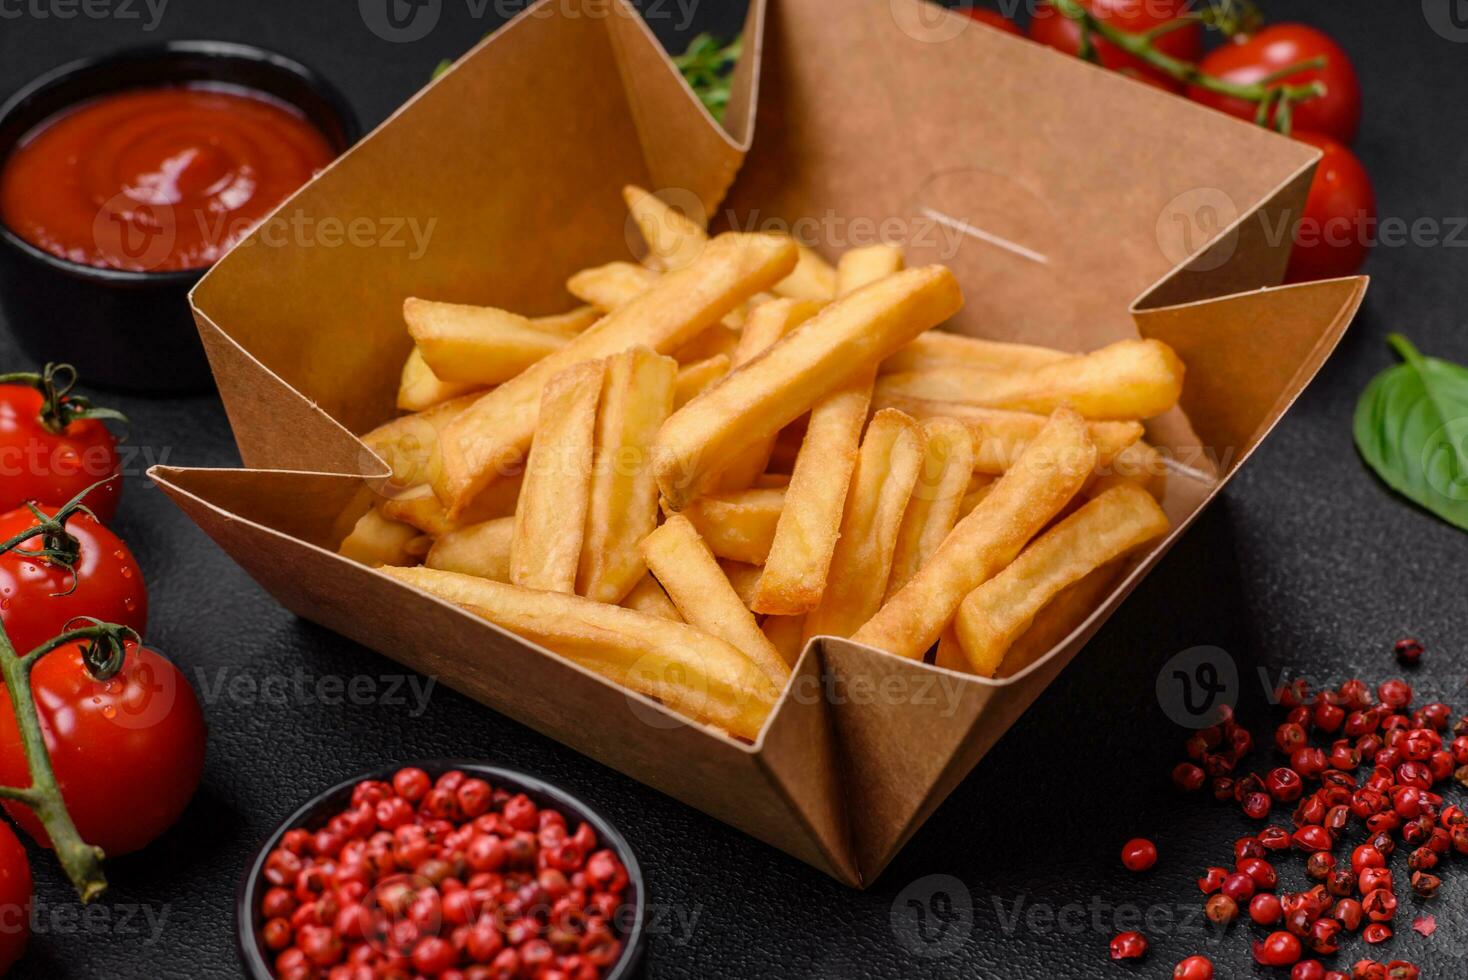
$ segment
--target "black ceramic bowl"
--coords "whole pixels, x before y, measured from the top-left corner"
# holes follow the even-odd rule
[[[484,764],[459,760],[433,760],[424,762],[412,762],[364,773],[330,788],[304,804],[275,830],[254,856],[238,891],[236,907],[237,941],[245,973],[252,980],[271,980],[274,976],[260,933],[263,924],[256,911],[268,886],[263,877],[265,862],[287,831],[299,827],[311,830],[318,829],[349,804],[354,786],[364,780],[390,781],[392,774],[405,766],[421,768],[434,778],[446,771],[459,770],[487,781],[494,787],[527,794],[539,807],[559,810],[566,818],[572,833],[580,821],[590,824],[602,845],[615,851],[628,873],[628,904],[632,910],[631,922],[616,922],[624,948],[621,957],[606,974],[606,980],[626,980],[639,975],[647,922],[646,887],[638,862],[626,840],[606,819],[571,794],[533,777],[521,773]]]
[[[187,293],[207,270],[138,272],[103,269],[61,259],[33,246],[0,224],[0,304],[12,332],[33,360],[71,362],[86,385],[145,392],[208,391],[213,381],[187,304]],[[25,135],[54,114],[80,102],[127,89],[205,82],[236,86],[264,93],[298,108],[340,154],[360,135],[356,118],[340,94],[312,70],[291,59],[251,46],[209,41],[179,41],[69,63],[34,80],[0,106],[0,162],[6,158]]]

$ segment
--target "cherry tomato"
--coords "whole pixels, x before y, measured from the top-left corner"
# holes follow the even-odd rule
[[[960,9],[970,17],[986,25],[1017,36],[1023,36],[1022,32],[1015,22],[999,12],[977,7],[968,7]]]
[[[1375,227],[1376,207],[1372,184],[1364,167],[1351,151],[1334,139],[1315,133],[1295,132],[1295,138],[1325,151],[1309,191],[1302,221],[1296,230],[1294,247],[1286,276],[1287,282],[1299,282],[1350,275],[1359,270],[1365,259]]]
[[[0,510],[9,511],[29,501],[61,506],[92,485],[121,472],[115,437],[99,419],[73,419],[58,431],[53,431],[40,419],[45,399],[38,389],[21,384],[0,384]],[[110,521],[117,509],[122,479],[116,479],[89,494],[85,502],[103,521]]]
[[[129,641],[122,670],[107,682],[94,681],[83,664],[83,644],[66,645],[40,659],[32,671],[32,687],[45,740],[64,801],[81,837],[113,857],[133,852],[153,841],[177,820],[196,790],[203,771],[206,731],[198,701],[186,678],[168,659]],[[0,784],[28,785],[29,775],[8,693],[0,686]],[[7,802],[4,808],[29,835],[47,847],[50,842],[39,820],[24,805]]]
[[[0,974],[7,972],[23,953],[30,935],[30,917],[33,894],[32,878],[24,848],[8,824],[0,823]]]
[[[66,530],[77,546],[74,590],[72,574],[64,566],[10,552],[0,553],[0,618],[16,652],[23,654],[64,631],[74,618],[84,616],[131,627],[141,634],[145,631],[148,601],[142,573],[128,547],[99,521],[82,512],[67,519]],[[0,541],[7,541],[39,523],[29,509],[23,507],[0,516]],[[23,542],[19,548],[34,551],[44,548],[41,535]],[[53,515],[59,508],[41,507],[42,512]]]
[[[1323,134],[1348,145],[1355,137],[1361,116],[1361,91],[1356,71],[1346,52],[1327,35],[1309,26],[1297,24],[1272,25],[1251,36],[1225,45],[1210,53],[1200,64],[1204,73],[1233,83],[1252,84],[1286,68],[1321,56],[1326,60],[1326,67],[1291,73],[1277,83],[1293,85],[1321,81],[1327,89],[1323,95],[1293,104],[1293,126],[1301,130]],[[1195,87],[1188,90],[1191,99],[1246,120],[1255,120],[1257,105]]]
[[[1079,0],[1080,4],[1100,20],[1125,31],[1141,33],[1176,20],[1188,10],[1188,0]],[[1030,23],[1030,37],[1034,40],[1070,54],[1079,54],[1081,30],[1078,24],[1064,17],[1049,1],[1045,0],[1036,9]],[[1100,38],[1094,37],[1096,52],[1103,67],[1132,75],[1157,87],[1180,93],[1184,87],[1171,77]],[[1203,32],[1200,24],[1193,23],[1160,36],[1154,45],[1169,56],[1195,63],[1202,55]]]

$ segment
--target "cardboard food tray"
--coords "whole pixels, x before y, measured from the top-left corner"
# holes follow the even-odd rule
[[[435,223],[423,255],[383,243],[360,247],[256,235],[225,257],[193,292],[194,311],[247,470],[155,468],[153,479],[283,605],[763,840],[855,887],[871,883],[937,805],[1072,658],[1271,429],[1337,344],[1365,293],[1362,278],[1275,289],[1288,257],[1288,222],[1301,206],[1319,152],[914,0],[755,0],[725,131],[703,111],[640,18],[622,0],[545,0],[503,27],[281,208],[276,219]],[[547,314],[570,308],[562,283],[575,270],[634,254],[619,191],[631,182],[700,203],[724,226],[791,229],[828,255],[895,234],[913,265],[942,260],[957,272],[968,302],[949,330],[1084,350],[1139,333],[1171,343],[1189,367],[1182,408],[1152,425],[1149,437],[1176,457],[1163,504],[1175,524],[1167,539],[1033,629],[1028,667],[997,681],[969,677],[839,640],[812,640],[756,745],[729,740],[462,611],[335,555],[341,511],[386,469],[354,436],[391,417],[398,373],[410,345],[400,313],[406,295]]]

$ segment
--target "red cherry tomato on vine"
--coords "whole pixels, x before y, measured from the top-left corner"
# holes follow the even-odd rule
[[[162,655],[128,641],[122,670],[107,682],[94,681],[83,662],[83,644],[70,644],[48,654],[35,663],[31,680],[42,730],[62,797],[81,837],[113,857],[137,851],[158,837],[178,819],[195,792],[203,771],[206,729],[196,695],[182,673]],[[7,691],[0,685],[0,784],[28,786],[29,773]],[[22,804],[7,802],[4,808],[27,833],[47,847],[50,841],[38,819]]]
[[[1325,58],[1327,67],[1292,73],[1279,80],[1278,84],[1298,85],[1320,80],[1325,86],[1325,94],[1292,105],[1293,128],[1323,134],[1348,145],[1355,138],[1361,115],[1361,93],[1357,73],[1346,52],[1327,35],[1309,26],[1297,24],[1270,25],[1252,36],[1221,46],[1200,63],[1203,73],[1234,83],[1251,84],[1297,64],[1316,58]],[[1257,105],[1193,86],[1188,93],[1191,99],[1249,121],[1256,119]]]
[[[999,12],[977,7],[960,8],[970,17],[989,26],[1017,36],[1024,36],[1015,22]]]
[[[1176,20],[1188,11],[1188,0],[1079,0],[1080,4],[1097,18],[1119,29],[1134,33],[1143,33]],[[1047,0],[1035,9],[1028,32],[1033,40],[1071,54],[1079,54],[1081,31],[1077,23],[1065,17]],[[1108,69],[1125,72],[1166,90],[1180,93],[1184,87],[1169,76],[1099,37],[1094,37],[1096,51],[1101,64]],[[1203,33],[1200,23],[1193,23],[1160,36],[1155,43],[1156,49],[1181,60],[1195,63],[1202,55]]]
[[[145,632],[148,604],[142,573],[129,549],[118,537],[91,516],[80,512],[67,519],[65,528],[77,547],[74,590],[72,573],[59,564],[9,551],[0,554],[0,618],[15,650],[22,655],[65,630],[76,617],[83,616],[131,627],[141,634]],[[6,541],[39,524],[28,508],[23,507],[0,516],[0,541]],[[20,544],[23,550],[38,551],[45,546],[41,535]],[[53,514],[60,508],[41,507],[42,513]]]
[[[0,823],[0,974],[5,973],[23,955],[30,933],[30,917],[33,894],[33,882],[24,848],[8,824]]]
[[[116,439],[100,419],[73,419],[58,431],[53,431],[40,420],[45,399],[39,390],[23,384],[0,384],[0,510],[9,511],[30,501],[59,506],[66,503],[88,487],[121,472]],[[90,493],[85,502],[103,521],[110,521],[117,509],[121,482],[120,477]]]
[[[1325,151],[1311,186],[1303,216],[1295,234],[1295,243],[1286,277],[1288,282],[1301,282],[1350,275],[1358,271],[1363,263],[1375,232],[1376,212],[1374,192],[1366,169],[1349,149],[1329,137],[1307,132],[1295,132],[1295,138]]]

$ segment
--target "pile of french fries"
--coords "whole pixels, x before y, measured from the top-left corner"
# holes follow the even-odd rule
[[[1184,366],[1164,343],[1130,339],[1084,355],[933,331],[963,305],[956,278],[943,266],[906,269],[899,250],[882,244],[847,251],[835,267],[786,236],[732,233],[715,236],[647,191],[627,187],[624,197],[649,249],[644,264],[620,262],[576,273],[566,288],[585,305],[559,316],[529,318],[498,309],[407,299],[403,311],[414,346],[403,371],[398,403],[406,413],[361,437],[393,470],[386,487],[341,543],[341,553],[463,608],[700,722],[754,740],[811,636],[836,636],[987,678],[1015,670],[1006,657],[1045,610],[1114,572],[1126,556],[1165,533],[1162,459],[1142,439],[1142,421],[1172,409],[1181,394]]]

